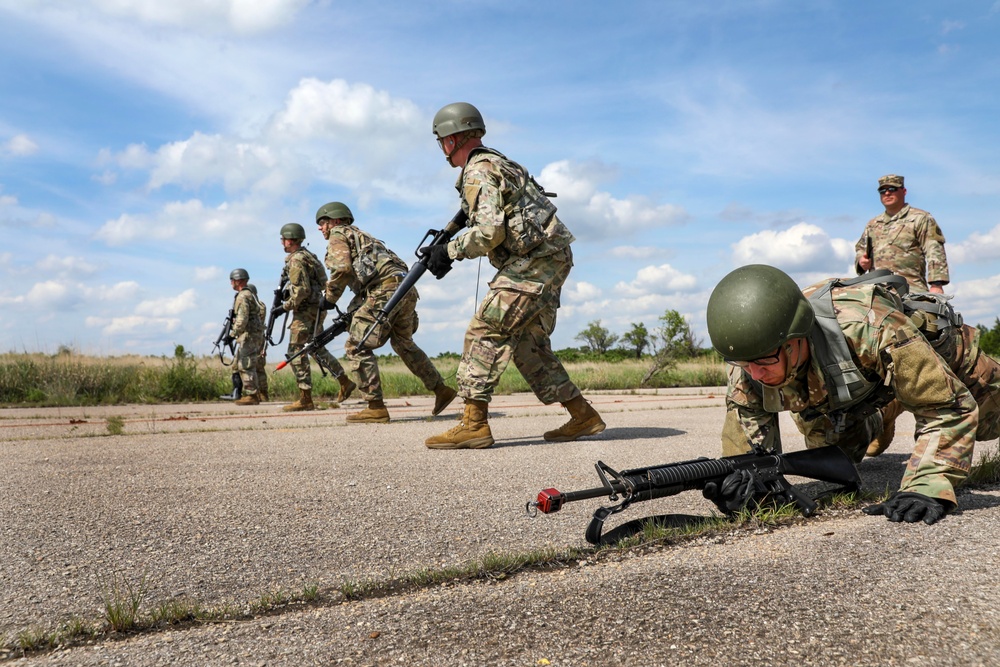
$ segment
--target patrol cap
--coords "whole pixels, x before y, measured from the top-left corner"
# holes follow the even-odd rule
[[[889,174],[878,179],[878,188],[880,189],[884,187],[891,187],[904,188],[904,177],[899,175]]]

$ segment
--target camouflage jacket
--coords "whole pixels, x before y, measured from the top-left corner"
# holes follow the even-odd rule
[[[455,184],[461,198],[461,206],[468,216],[468,231],[447,244],[449,256],[454,259],[466,259],[487,255],[491,264],[499,270],[517,263],[527,270],[531,260],[555,255],[569,246],[575,238],[556,215],[556,208],[534,180],[523,167],[491,149],[482,148],[473,151]]]
[[[283,304],[286,311],[295,313],[308,311],[317,308],[322,299],[327,280],[325,269],[319,259],[308,249],[302,247],[285,257],[289,297]]]
[[[856,246],[856,272],[862,273],[858,260],[866,253],[869,236],[872,240],[875,267],[888,269],[906,278],[912,291],[928,292],[928,283],[935,282],[948,283],[950,279],[944,245],[945,239],[936,221],[928,212],[906,205],[893,217],[885,213],[870,220]]]
[[[325,261],[329,274],[329,279],[325,287],[326,299],[333,303],[337,302],[347,286],[355,295],[363,296],[386,280],[407,273],[408,269],[407,265],[381,241],[352,225],[337,225],[330,231]]]
[[[868,284],[833,289],[832,295],[837,319],[858,368],[870,380],[880,380],[916,419],[915,447],[900,489],[955,502],[954,485],[966,476],[970,468],[978,422],[977,402],[965,384],[974,382],[972,375],[979,352],[978,346],[938,345],[948,357],[942,357],[902,310],[902,304],[895,294],[881,286]],[[808,338],[810,357],[784,387],[769,387],[755,381],[742,369],[734,367],[730,369],[727,404],[738,413],[740,423],[751,444],[761,445],[769,432],[778,428],[777,412],[805,413],[807,409],[825,416],[831,413],[829,390],[817,361],[812,341]],[[824,285],[825,281],[804,290],[807,295]],[[961,328],[941,335],[962,335]]]
[[[264,307],[250,289],[245,287],[236,294],[234,301],[234,319],[231,330],[231,335],[240,342],[262,340],[264,331]]]

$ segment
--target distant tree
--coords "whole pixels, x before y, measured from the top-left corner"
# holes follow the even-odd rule
[[[992,356],[996,356],[1000,355],[1000,318],[996,318],[995,323],[991,330],[982,325],[976,325],[980,332],[980,340],[979,342],[981,350]]]
[[[619,337],[608,330],[601,325],[601,319],[588,323],[588,327],[575,336],[575,340],[582,341],[590,351],[602,354],[606,353],[617,342]]]
[[[643,323],[631,323],[631,330],[626,333],[621,337],[621,341],[627,345],[630,349],[634,350],[636,359],[641,359],[643,353],[651,344],[649,333],[647,329]]]
[[[694,335],[689,322],[676,310],[668,309],[659,319],[660,325],[654,331],[651,341],[654,351],[653,363],[642,380],[643,385],[647,383],[657,374],[671,370],[676,364],[679,359],[695,356],[700,348],[700,342]]]

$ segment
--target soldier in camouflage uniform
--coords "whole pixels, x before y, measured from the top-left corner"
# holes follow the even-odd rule
[[[325,298],[329,307],[335,305],[348,286],[355,296],[346,310],[353,313],[345,352],[362,394],[368,404],[365,409],[346,418],[347,423],[388,423],[389,414],[385,405],[375,350],[389,341],[393,349],[408,368],[436,397],[432,415],[437,415],[449,405],[457,395],[455,390],[447,386],[437,369],[412,339],[419,323],[415,308],[418,297],[416,289],[411,289],[390,314],[386,322],[378,326],[360,348],[358,343],[397,288],[408,269],[407,265],[380,241],[354,225],[354,216],[346,205],[340,202],[329,202],[316,211],[316,222],[328,245],[325,261],[330,276],[325,288]]]
[[[266,357],[267,345],[262,336],[261,352],[256,359],[255,365],[257,373],[258,395],[261,402],[269,402],[269,390],[268,379],[266,369]],[[257,301],[260,308],[262,321],[267,321],[266,307],[263,301],[259,299],[257,288],[252,284],[248,283],[247,287],[253,294]]]
[[[306,236],[303,227],[296,223],[288,223],[281,228],[281,241],[287,255],[284,270],[288,277],[288,299],[281,304],[281,312],[292,312],[287,353],[290,357],[307,345],[318,332],[322,330],[326,312],[323,306],[323,296],[327,279],[322,263],[312,252],[301,246]],[[313,410],[311,372],[308,354],[302,354],[291,363],[300,393],[298,400],[284,407],[284,411]],[[356,386],[347,376],[338,360],[323,347],[312,354],[319,364],[337,378],[340,384],[340,391],[336,401],[341,402],[347,398]]]
[[[243,384],[241,397],[235,401],[235,405],[256,405],[261,403],[259,393],[260,389],[257,362],[264,347],[264,313],[262,305],[248,286],[249,275],[245,269],[237,268],[230,273],[231,288],[237,292],[233,306],[234,316],[230,334],[239,344],[235,362]]]
[[[904,177],[896,175],[885,175],[878,180],[878,190],[885,212],[869,221],[856,246],[856,271],[860,274],[873,268],[887,269],[906,278],[912,291],[943,293],[943,286],[949,282],[949,271],[944,247],[945,239],[935,219],[927,212],[907,204],[905,198]],[[866,249],[871,238],[873,258],[868,257]]]
[[[488,422],[487,406],[498,382],[511,358],[540,401],[546,404],[559,402],[570,411],[570,422],[543,435],[548,441],[569,441],[605,430],[605,423],[576,387],[551,348],[550,335],[554,329],[561,290],[573,264],[570,245],[574,237],[556,215],[556,209],[544,192],[523,167],[481,143],[487,128],[477,108],[463,102],[444,106],[434,117],[433,131],[450,165],[461,169],[456,185],[469,230],[446,244],[425,248],[429,271],[441,278],[454,261],[486,256],[498,271],[466,332],[463,352],[457,373],[459,394],[465,401],[465,410],[459,425],[425,442],[430,449],[485,448],[495,443]]]
[[[1000,436],[1000,363],[979,350],[977,328],[961,325],[959,315],[944,324],[921,311],[907,310],[897,291],[883,284],[820,283],[801,292],[790,277],[774,267],[753,264],[733,271],[713,290],[706,312],[712,345],[731,363],[727,401],[730,410],[723,433],[723,454],[730,455],[747,451],[750,444],[781,450],[777,412],[790,411],[809,448],[835,444],[860,462],[866,447],[883,429],[882,407],[895,399],[916,418],[915,443],[899,489],[886,502],[864,509],[868,514],[884,514],[893,520],[934,522],[957,505],[955,486],[967,477],[972,461],[975,442]],[[831,363],[822,346],[830,347],[831,336],[841,337],[847,346],[845,363]],[[818,289],[816,296],[833,300],[828,311],[818,299],[806,298]]]

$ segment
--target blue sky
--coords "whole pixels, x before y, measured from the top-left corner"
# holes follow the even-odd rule
[[[909,202],[934,214],[946,236],[955,305],[971,323],[992,324],[1000,309],[1000,136],[1000,3],[721,1],[579,2],[338,2],[324,0],[0,0],[0,310],[0,351],[56,351],[62,344],[91,355],[172,354],[175,343],[207,354],[232,299],[228,271],[243,266],[265,296],[275,287],[284,259],[277,232],[286,221],[304,224],[310,249],[324,255],[313,213],[327,200],[345,201],[361,224],[408,261],[425,230],[441,226],[457,210],[456,171],[447,166],[430,132],[431,118],[443,104],[463,100],[479,106],[487,121],[486,143],[525,165],[549,191],[575,237],[576,266],[565,289],[553,345],[566,348],[593,319],[619,335],[640,321],[651,329],[668,308],[684,313],[707,346],[704,306],[717,281],[736,266],[759,261],[781,267],[802,284],[853,271],[853,246],[867,220],[881,211],[875,181],[885,172],[905,175]],[[461,350],[464,329],[493,269],[467,260],[440,282],[427,275],[420,285],[418,342],[431,354]]]

